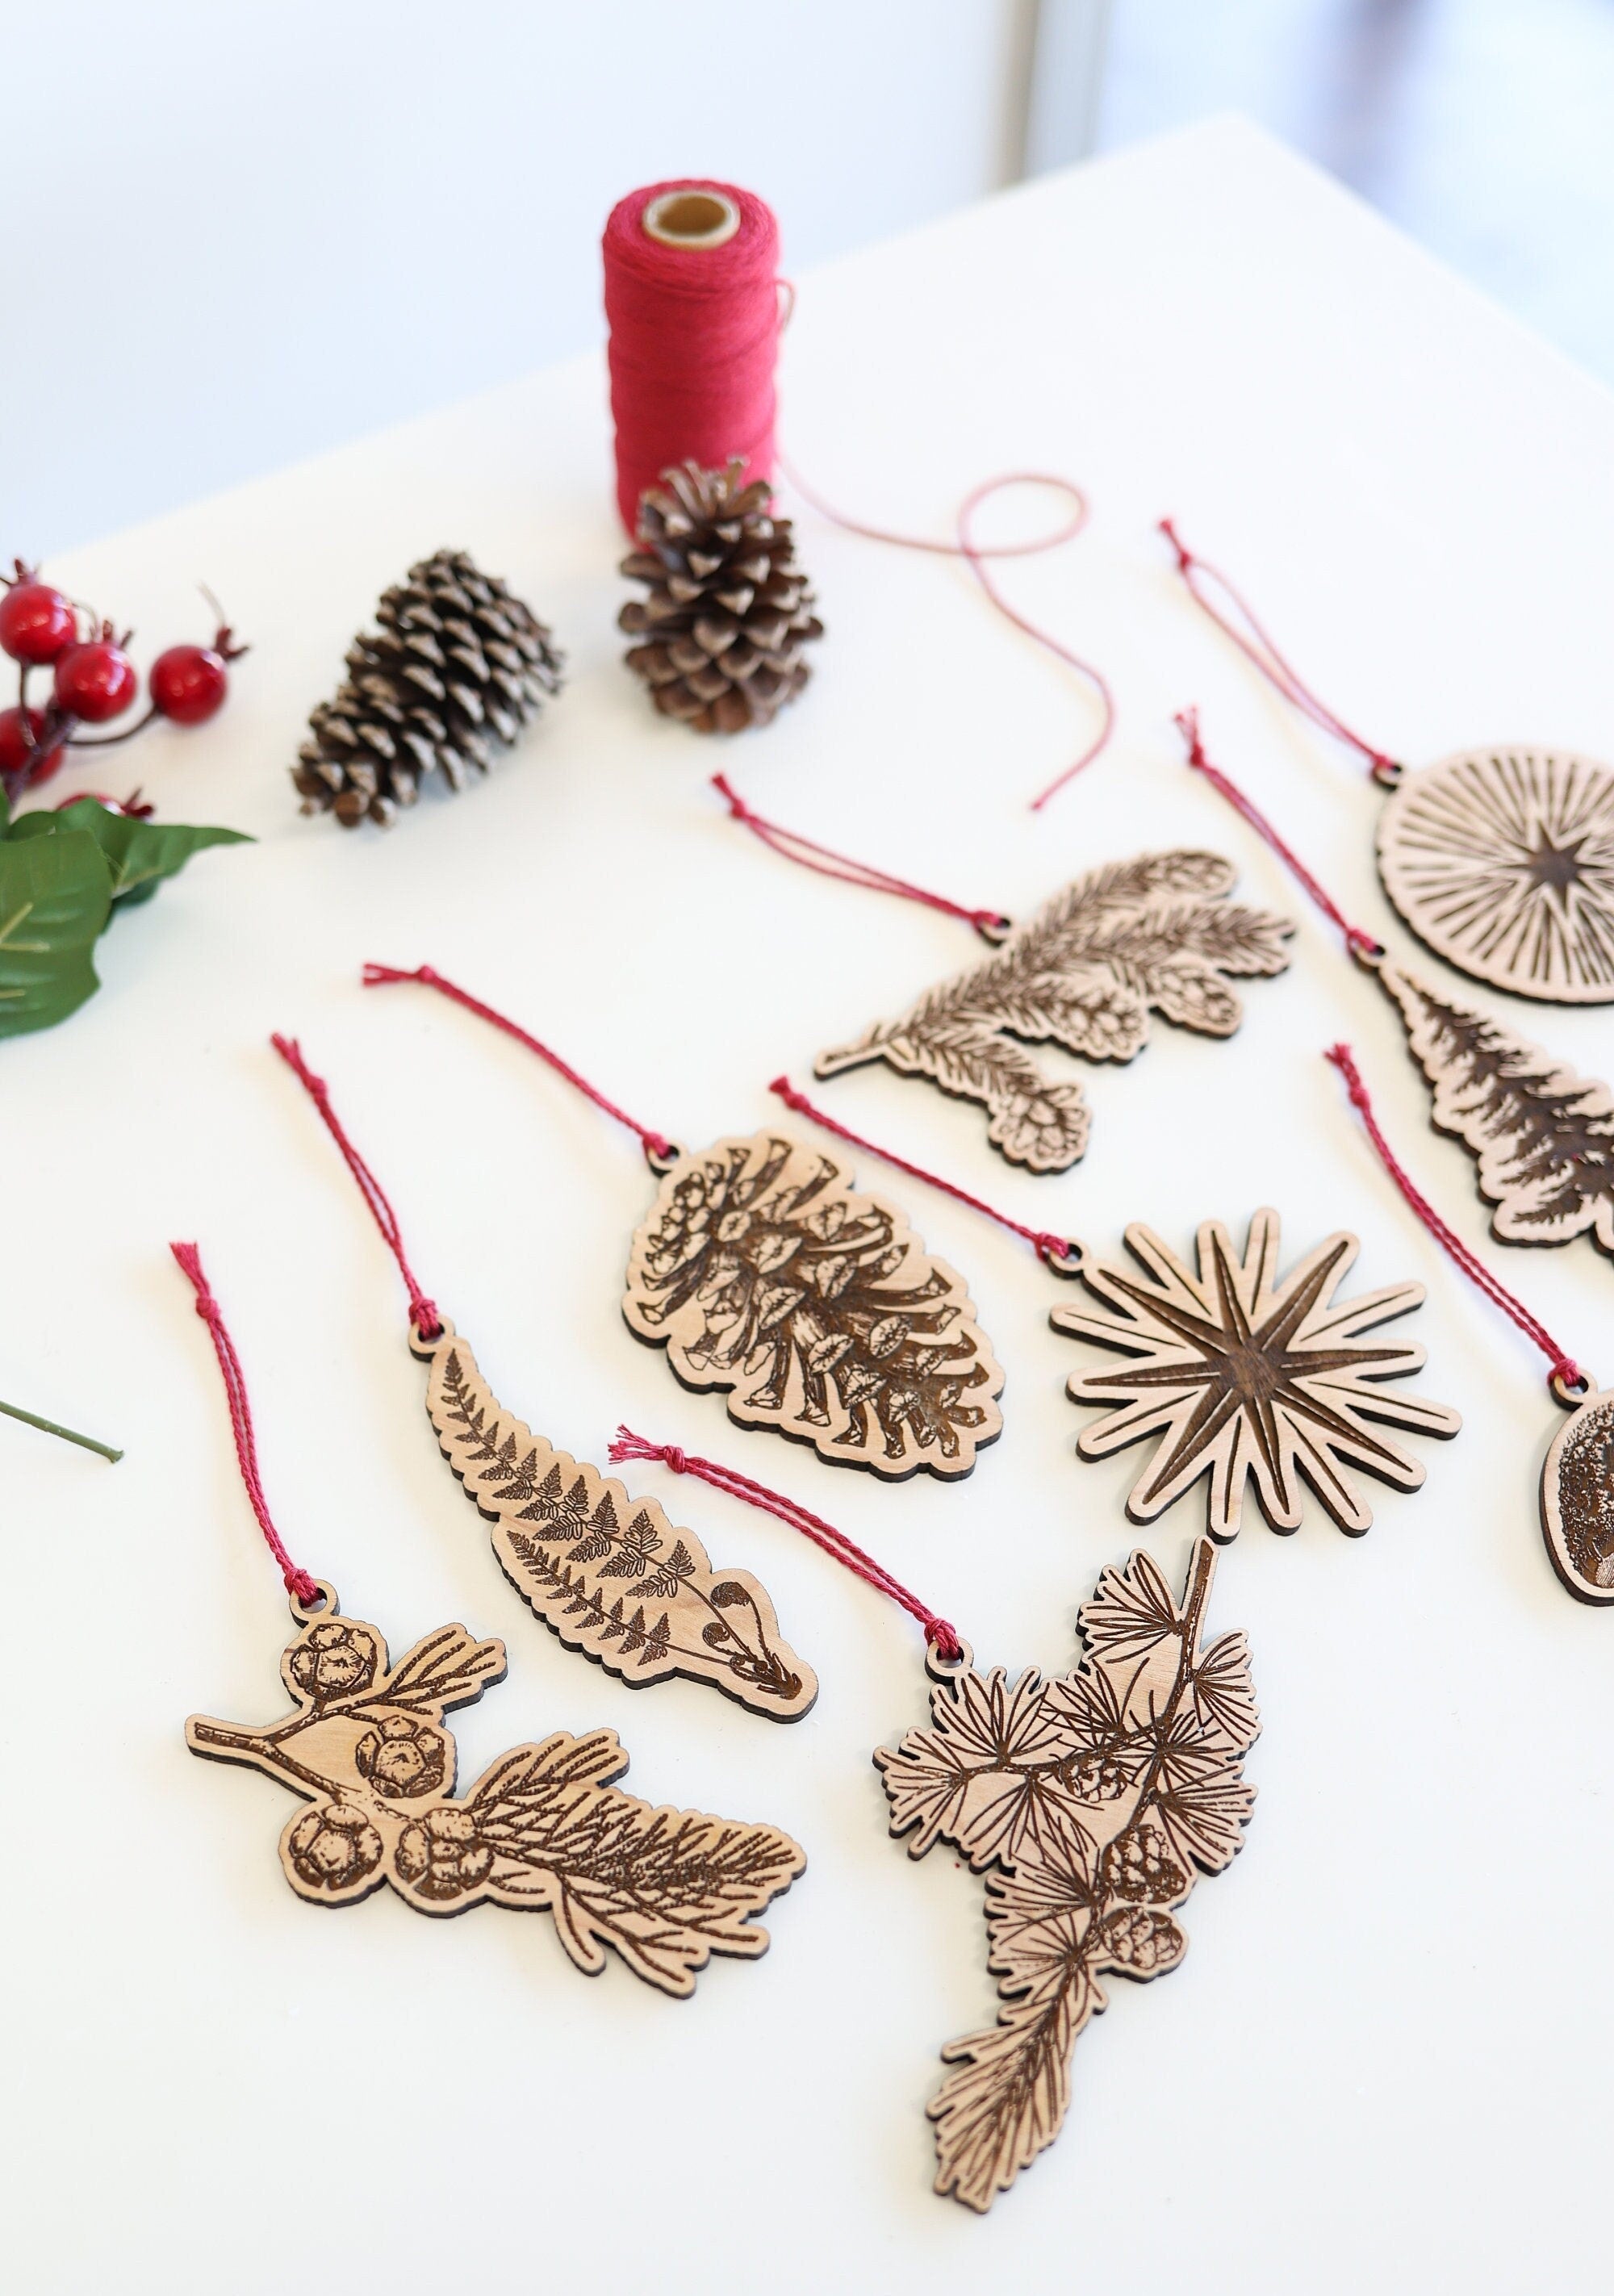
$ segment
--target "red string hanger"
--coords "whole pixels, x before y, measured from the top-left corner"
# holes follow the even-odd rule
[[[1520,996],[1556,1003],[1591,1004],[1614,1001],[1614,770],[1584,755],[1508,742],[1462,751],[1415,773],[1356,733],[1308,687],[1242,595],[1224,575],[1188,548],[1169,520],[1160,521],[1192,598],[1274,687],[1310,721],[1357,752],[1374,780],[1389,792],[1375,840],[1380,874],[1390,903],[1418,938],[1461,972]]]
[[[1548,1553],[1562,1583],[1578,1599],[1595,1605],[1614,1603],[1614,1514],[1607,1504],[1609,1461],[1614,1457],[1614,1393],[1600,1393],[1588,1375],[1534,1314],[1505,1286],[1450,1227],[1413,1181],[1388,1143],[1349,1046],[1337,1043],[1324,1056],[1340,1073],[1378,1156],[1412,1210],[1471,1283],[1538,1348],[1548,1362],[1548,1386],[1555,1400],[1572,1414],[1552,1441],[1544,1462],[1541,1482],[1541,1518]]]

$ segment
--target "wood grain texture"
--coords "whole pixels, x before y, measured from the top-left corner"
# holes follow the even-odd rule
[[[428,1367],[427,1410],[446,1458],[482,1515],[493,1525],[490,1543],[510,1582],[561,1641],[635,1687],[677,1676],[710,1684],[754,1711],[783,1722],[800,1718],[816,1699],[817,1678],[783,1640],[768,1591],[747,1570],[716,1570],[695,1533],[673,1525],[654,1499],[633,1500],[623,1484],[553,1446],[504,1408],[491,1393],[466,1342],[447,1323],[436,1341],[413,1343]]]
[[[741,1425],[770,1428],[811,1445],[828,1463],[864,1467],[891,1481],[923,1470],[948,1480],[970,1472],[979,1451],[1000,1434],[1003,1374],[977,1324],[964,1282],[948,1264],[929,1256],[900,1210],[885,1199],[855,1192],[851,1170],[822,1151],[766,1131],[681,1156],[668,1173],[631,1248],[623,1310],[630,1330],[647,1344],[666,1348],[673,1372],[687,1388],[725,1391],[730,1417]]]
[[[1544,1462],[1541,1487],[1542,1523],[1548,1553],[1564,1586],[1580,1601],[1598,1604],[1614,1603],[1614,1392],[1593,1390],[1559,1429]]]
[[[324,1609],[304,1620],[281,1662],[293,1711],[264,1726],[240,1726],[195,1715],[186,1723],[186,1744],[200,1756],[257,1768],[311,1804],[283,1829],[279,1852],[288,1882],[307,1901],[329,1907],[355,1903],[386,1884],[418,1912],[451,1916],[484,1902],[550,1913],[562,1946],[579,1970],[599,1974],[609,1946],[644,1980],[672,1995],[687,1996],[713,1953],[754,1959],[769,1942],[751,1919],[805,1869],[805,1854],[777,1829],[648,1805],[615,1787],[628,1761],[613,1731],[554,1734],[504,1754],[459,1798],[455,1797],[456,1751],[444,1712],[473,1703],[506,1672],[503,1643],[478,1640],[457,1623],[437,1628],[390,1665],[385,1639],[371,1623],[340,1618],[331,1589]]]
[[[1455,969],[1520,996],[1549,1002],[1590,1004],[1614,1001],[1614,771],[1595,760],[1569,752],[1504,748],[1466,751],[1405,777],[1381,815],[1377,840],[1381,873],[1388,896],[1413,933]]]

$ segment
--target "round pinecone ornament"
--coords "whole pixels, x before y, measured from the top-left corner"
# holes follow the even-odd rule
[[[761,480],[741,487],[738,459],[723,471],[706,471],[692,462],[664,472],[665,488],[648,488],[641,497],[636,548],[621,564],[622,573],[649,584],[648,596],[623,606],[619,626],[636,640],[625,660],[650,685],[656,709],[703,732],[732,733],[765,724],[803,688],[811,673],[801,649],[823,631],[813,611],[814,594],[795,562],[791,521],[771,516],[772,489]]]
[[[375,610],[379,630],[358,635],[347,656],[347,676],[332,699],[315,707],[291,777],[307,814],[331,810],[345,828],[367,819],[389,826],[399,807],[414,803],[421,778],[438,768],[455,792],[463,787],[471,767],[486,773],[499,748],[511,744],[546,698],[559,692],[564,657],[551,643],[551,632],[499,578],[484,576],[466,553],[441,551],[411,567],[406,580],[384,593]]]

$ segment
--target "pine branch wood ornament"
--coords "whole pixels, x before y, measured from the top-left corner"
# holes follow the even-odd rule
[[[1274,976],[1287,968],[1291,922],[1270,913],[1227,902],[1236,872],[1224,857],[1206,852],[1175,849],[1104,865],[1066,885],[985,961],[930,990],[893,1020],[876,1023],[857,1039],[816,1057],[814,1071],[823,1078],[873,1061],[930,1079],[951,1095],[981,1103],[990,1113],[987,1138],[1010,1160],[1039,1174],[1067,1170],[1086,1151],[1090,1119],[1080,1083],[1051,1080],[1025,1046],[1047,1042],[1089,1060],[1129,1062],[1146,1043],[1151,1011],[1204,1035],[1229,1037],[1242,1021],[1242,1007],[1228,976]]]
[[[817,1678],[782,1638],[771,1598],[760,1582],[743,1570],[716,1572],[696,1534],[673,1525],[656,1501],[632,1499],[622,1484],[557,1448],[504,1410],[487,1385],[469,1349],[447,1323],[434,1341],[414,1338],[414,1351],[428,1366],[427,1409],[445,1457],[481,1513],[492,1523],[493,1549],[512,1586],[560,1638],[635,1688],[675,1675],[709,1683],[754,1710],[783,1722],[800,1718],[816,1699]]]
[[[648,685],[656,709],[703,733],[733,733],[765,725],[803,689],[811,673],[802,648],[823,635],[811,590],[795,563],[791,521],[772,516],[772,490],[763,480],[742,485],[743,462],[734,459],[725,471],[708,471],[692,462],[663,472],[664,486],[647,488],[640,501],[636,549],[620,563],[622,573],[648,586],[646,597],[623,605],[619,626],[636,641],[625,656],[627,666]]]
[[[1107,2007],[1106,1977],[1147,1981],[1178,1964],[1188,1943],[1177,1915],[1200,1874],[1223,1872],[1241,1848],[1255,1796],[1241,1765],[1260,1728],[1244,1636],[1229,1633],[1205,1645],[1202,1621],[1214,1573],[1214,1548],[1197,1542],[1182,1603],[1146,1553],[1104,1572],[1077,1619],[1086,1650],[1075,1670],[1049,1681],[1029,1669],[1012,1684],[1004,1670],[933,1665],[932,1723],[875,1754],[890,1806],[890,1830],[916,1858],[947,1841],[985,1882],[987,1962],[1004,2004],[995,2026],[946,2046],[947,2074],[927,2110],[937,2128],[937,2190],[982,2213],[1057,2136],[1069,2110],[1070,2052],[1089,2020]]]
[[[484,576],[466,553],[442,550],[412,566],[406,580],[384,593],[375,610],[379,630],[358,635],[347,657],[347,676],[332,700],[316,706],[292,776],[306,815],[329,810],[346,829],[367,820],[389,827],[400,808],[415,803],[422,780],[439,771],[453,793],[462,791],[473,771],[484,774],[561,686],[564,656],[553,646],[550,631],[500,578]]]

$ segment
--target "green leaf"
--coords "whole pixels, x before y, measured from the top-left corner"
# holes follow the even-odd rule
[[[5,833],[5,842],[83,831],[93,836],[106,859],[111,873],[113,903],[130,904],[150,898],[161,880],[177,873],[193,854],[207,847],[253,841],[243,833],[222,827],[196,826],[138,820],[117,814],[91,799],[83,799],[60,811],[35,810],[18,817]]]
[[[99,986],[92,958],[93,946],[109,918],[111,895],[109,865],[94,837],[79,831],[57,832],[45,838],[0,840],[0,1038],[55,1025],[88,999]]]

